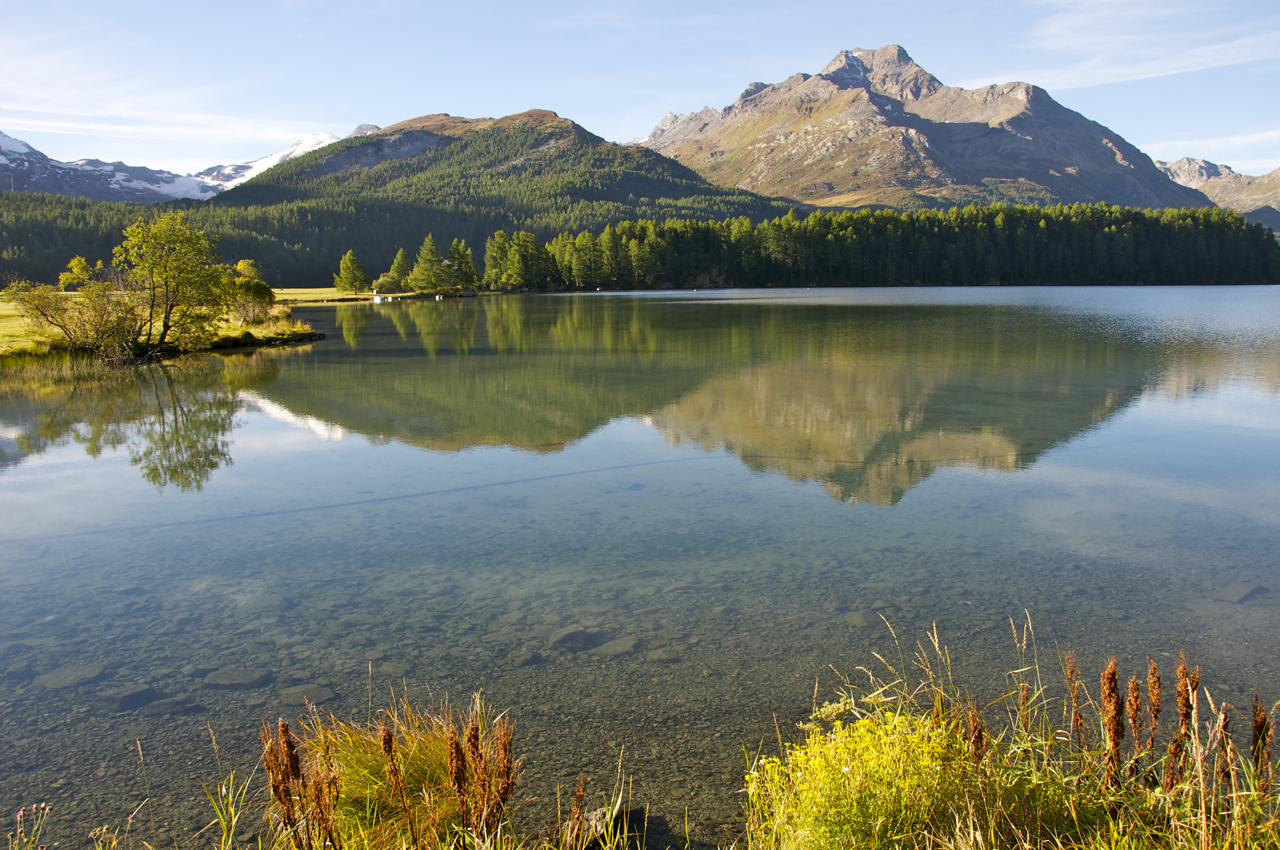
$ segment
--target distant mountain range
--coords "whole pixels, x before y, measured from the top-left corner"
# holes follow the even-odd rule
[[[119,201],[157,203],[183,199],[203,200],[258,176],[277,164],[340,140],[338,136],[326,133],[311,134],[287,149],[247,163],[212,166],[193,175],[179,175],[172,172],[92,159],[83,159],[68,163],[54,160],[27,144],[0,132],[0,191],[40,192],[86,198],[97,201]],[[351,136],[366,135],[380,129],[368,124],[357,127]]]

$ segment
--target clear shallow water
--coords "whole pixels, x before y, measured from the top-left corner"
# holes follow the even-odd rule
[[[1129,669],[1184,648],[1194,654],[1215,694],[1244,705],[1253,686],[1276,699],[1280,546],[1280,289],[1005,289],[830,291],[510,298],[298,310],[329,338],[311,347],[152,369],[93,386],[12,388],[0,401],[0,584],[9,603],[0,614],[0,792],[6,804],[49,800],[73,842],[95,822],[118,823],[149,795],[159,838],[180,839],[207,820],[198,783],[215,777],[206,724],[216,731],[224,760],[252,765],[259,720],[299,715],[304,692],[341,716],[362,717],[395,686],[424,699],[483,689],[493,705],[511,710],[527,764],[528,821],[541,821],[556,790],[585,770],[597,791],[611,784],[620,753],[638,799],[709,840],[731,837],[746,752],[786,730],[836,684],[834,675],[895,651],[882,614],[910,647],[934,622],[957,658],[961,682],[993,693],[1014,659],[1007,621],[1029,610],[1047,664],[1067,644],[1098,668],[1114,652]],[[205,676],[228,667],[268,670],[269,680],[236,690],[207,687]],[[1258,588],[1241,603],[1220,599],[1231,586]]]

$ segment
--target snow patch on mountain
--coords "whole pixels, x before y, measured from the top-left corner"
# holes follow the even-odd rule
[[[193,175],[184,175],[116,162],[109,163],[95,159],[83,159],[68,163],[51,159],[26,143],[0,132],[0,188],[17,191],[51,193],[104,201],[130,201],[153,203],[179,199],[206,199],[262,174],[273,166],[341,140],[338,136],[327,133],[316,133],[304,137],[289,148],[247,163],[214,166]],[[361,124],[350,136],[369,135],[380,130],[375,125]]]
[[[338,136],[327,133],[315,133],[305,137],[286,150],[271,154],[248,163],[214,166],[197,173],[194,177],[219,191],[234,187],[255,177],[272,167],[295,157],[318,149],[340,140]]]

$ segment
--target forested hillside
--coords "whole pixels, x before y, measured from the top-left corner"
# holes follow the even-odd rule
[[[219,238],[223,257],[256,259],[265,277],[277,286],[328,285],[341,255],[353,248],[373,273],[388,268],[398,248],[414,249],[429,232],[444,244],[457,237],[478,246],[497,229],[524,230],[548,240],[562,231],[595,230],[625,218],[715,220],[746,215],[755,220],[784,213],[788,207],[744,191],[713,186],[685,167],[649,150],[608,143],[550,112],[535,111],[502,119],[473,121],[434,115],[392,127],[378,134],[347,139],[290,161],[210,201],[151,205],[92,203],[60,196],[0,192],[0,272],[51,281],[74,254],[107,261],[124,228],[138,218],[182,208],[193,225]]]

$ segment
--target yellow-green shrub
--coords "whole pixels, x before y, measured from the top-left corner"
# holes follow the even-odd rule
[[[837,721],[829,731],[813,730],[802,744],[788,746],[785,758],[762,757],[747,778],[749,832],[766,846],[787,850],[806,848],[875,847],[932,827],[955,824],[964,813],[966,796],[976,781],[970,747],[956,732],[935,723],[931,717],[885,714],[860,719],[848,724]]]

